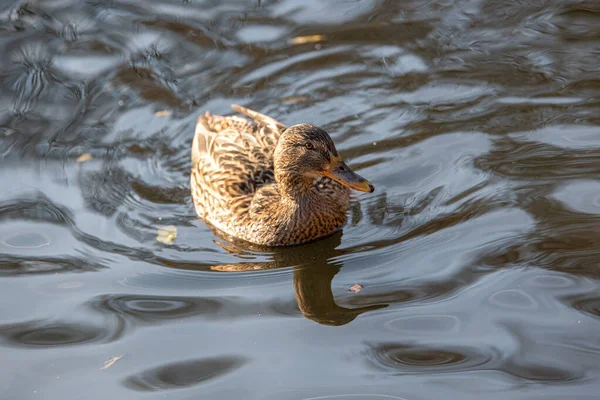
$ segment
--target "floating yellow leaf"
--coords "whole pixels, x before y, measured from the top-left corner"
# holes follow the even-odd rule
[[[174,241],[177,236],[177,230],[176,226],[172,225],[168,225],[170,226],[159,227],[157,230],[157,236],[156,240],[162,243],[169,244],[173,244]]]
[[[155,116],[160,117],[168,116],[170,113],[170,111],[166,110],[161,110],[163,111],[158,111],[154,113]]]
[[[303,103],[309,100],[309,98],[305,96],[289,96],[281,99],[282,102],[289,103]]]
[[[326,35],[308,35],[304,36],[300,36],[292,38],[289,42],[293,44],[301,44],[318,42],[322,41],[326,39]]]
[[[123,358],[123,355],[119,355],[121,356],[116,356],[112,357],[106,361],[105,360],[104,366],[99,369],[103,370],[106,369],[110,367],[115,363],[122,358]]]
[[[93,158],[91,154],[87,153],[81,155],[75,160],[79,163],[81,163],[92,160]]]

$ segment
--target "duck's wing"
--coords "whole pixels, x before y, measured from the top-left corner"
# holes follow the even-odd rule
[[[237,116],[219,116],[208,113],[199,117],[196,127],[191,154],[192,164],[192,171],[197,200],[206,202],[203,208],[225,209],[233,207],[238,198],[253,195],[260,186],[274,182],[273,154],[280,135],[287,127],[274,119],[244,107],[233,105],[234,110],[249,116],[252,120]]]

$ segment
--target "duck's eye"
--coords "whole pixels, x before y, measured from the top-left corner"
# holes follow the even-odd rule
[[[309,150],[313,150],[314,149],[314,145],[312,143],[308,142],[306,143],[305,144],[305,148]]]

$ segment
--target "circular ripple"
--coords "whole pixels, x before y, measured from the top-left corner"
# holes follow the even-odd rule
[[[2,243],[7,246],[12,248],[25,249],[35,249],[50,245],[51,239],[45,235],[35,232],[30,232],[26,233],[22,233],[18,234],[8,237],[2,238]]]
[[[146,299],[142,300],[132,300],[127,303],[128,308],[132,311],[146,313],[170,313],[174,312],[178,313],[183,312],[194,305],[189,302],[178,300],[155,300]]]
[[[491,362],[495,357],[494,353],[486,354],[472,348],[462,347],[443,348],[390,344],[384,344],[373,347],[370,352],[371,354],[371,362],[377,367],[401,373],[418,373],[451,372],[471,370],[475,370]]]
[[[107,336],[107,332],[105,329],[96,327],[63,323],[55,323],[46,325],[26,324],[21,324],[6,328],[0,327],[1,337],[12,345],[23,346],[49,347],[73,345],[95,341],[99,341]]]
[[[507,290],[503,290],[493,294],[488,300],[490,303],[503,308],[527,310],[534,310],[538,308],[537,302],[530,296],[521,290],[511,289]]]
[[[528,280],[528,284],[529,286],[545,288],[565,288],[573,286],[576,284],[572,277],[561,276],[551,275],[537,275]]]
[[[95,301],[91,306],[107,311],[111,314],[115,313],[149,323],[176,318],[178,319],[203,314],[214,314],[222,309],[222,303],[215,299],[197,297],[169,297],[128,295],[126,296],[104,296],[99,300]]]

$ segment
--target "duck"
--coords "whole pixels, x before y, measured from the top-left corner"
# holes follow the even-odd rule
[[[270,247],[290,246],[311,242],[328,236],[340,230],[345,222],[350,198],[350,190],[372,193],[375,189],[373,184],[353,171],[343,160],[330,136],[323,128],[307,123],[287,126],[271,117],[233,103],[232,109],[243,116],[234,115],[228,116],[214,115],[207,111],[198,118],[192,143],[190,184],[194,210],[199,217],[229,237],[256,245]]]

